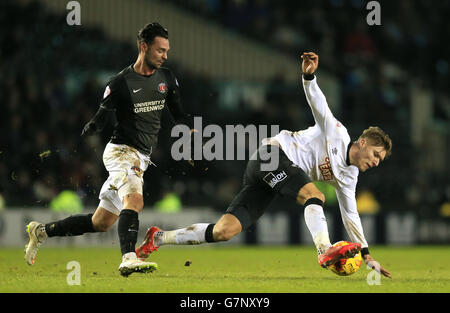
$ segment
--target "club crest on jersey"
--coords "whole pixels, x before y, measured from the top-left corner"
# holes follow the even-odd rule
[[[158,86],[158,91],[163,94],[165,94],[167,91],[167,87],[165,83],[160,83]]]
[[[108,85],[105,90],[104,92],[103,99],[104,99],[108,96],[110,95],[111,91],[109,85]]]
[[[286,175],[285,171],[282,171],[278,173],[269,172],[266,176],[264,176],[263,180],[272,188],[278,183],[282,181],[287,178],[287,173]]]

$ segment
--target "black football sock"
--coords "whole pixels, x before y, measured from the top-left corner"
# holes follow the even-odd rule
[[[45,225],[45,230],[48,236],[48,237],[61,236],[76,236],[81,235],[85,233],[90,233],[95,232],[92,222],[92,218],[93,214],[77,214],[79,215],[74,215],[59,221],[49,223]]]
[[[205,232],[205,241],[209,243],[214,242],[215,242],[213,235],[213,229],[215,225],[216,224],[209,224],[206,229]]]
[[[121,211],[119,216],[118,229],[119,239],[122,255],[131,252],[135,252],[135,247],[137,240],[138,233],[139,227],[138,213],[135,211],[129,209],[125,209]]]

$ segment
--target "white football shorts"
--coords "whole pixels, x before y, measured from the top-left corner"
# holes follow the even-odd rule
[[[145,171],[151,162],[150,157],[143,154],[136,149],[127,145],[121,144],[116,144],[109,142],[106,146],[103,155],[103,162],[105,167],[109,173],[109,176],[102,187],[99,196],[100,202],[99,206],[117,215],[119,215],[123,207],[123,198],[128,194],[137,192],[142,195],[143,193],[143,176]]]

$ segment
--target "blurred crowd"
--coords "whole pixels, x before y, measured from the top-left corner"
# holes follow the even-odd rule
[[[275,1],[263,0],[171,0],[171,2],[191,10],[197,14],[201,12],[207,17],[242,34],[261,41],[296,57],[305,49],[311,49],[323,56],[321,62],[334,72],[351,74],[354,70],[366,66],[369,73],[353,73],[356,77],[346,77],[347,84],[354,83],[389,84],[387,74],[382,72],[383,63],[390,62],[400,66],[409,77],[414,76],[422,79],[436,90],[449,94],[449,63],[450,47],[444,39],[450,37],[450,25],[446,21],[447,16],[444,12],[449,12],[450,4],[447,0],[425,1],[410,1],[406,0],[390,1],[377,1],[380,5],[381,26],[368,26],[366,18],[371,11],[365,8],[369,1],[359,0],[306,0],[302,1],[290,0]],[[387,105],[393,105],[396,100],[394,95],[389,99],[384,99]]]
[[[360,188],[372,192],[385,209],[403,211],[430,205],[436,208],[450,198],[448,173],[437,172],[417,177],[414,156],[425,153],[410,143],[409,85],[413,79],[432,89],[435,95],[435,114],[447,124],[450,118],[443,95],[448,95],[449,78],[448,57],[450,51],[445,39],[450,37],[450,24],[445,22],[444,10],[449,11],[449,1],[382,1],[382,27],[367,27],[365,1],[328,0],[324,1],[208,0],[183,1],[171,0],[173,4],[183,6],[244,35],[271,45],[285,54],[297,57],[300,51],[314,51],[319,54],[322,66],[339,77],[342,92],[340,117],[354,140],[369,125],[378,125],[390,134],[394,143],[393,155],[383,166],[367,174],[360,175]],[[0,12],[0,92],[2,112],[0,119],[3,131],[0,141],[0,192],[7,207],[47,206],[63,190],[75,190],[86,207],[96,207],[99,191],[107,175],[102,163],[103,149],[111,134],[111,126],[101,134],[81,140],[80,133],[83,126],[97,111],[107,77],[134,62],[137,54],[135,45],[112,41],[98,29],[83,27],[74,33],[65,22],[65,17],[47,13],[39,3],[32,1],[2,1]],[[145,174],[144,196],[146,205],[151,206],[173,192],[179,196],[184,206],[210,206],[223,211],[240,188],[245,161],[212,161],[203,168],[193,168],[185,162],[176,162],[170,159],[170,147],[174,139],[170,138],[171,118],[165,113],[159,147],[152,156],[154,164]],[[301,129],[313,124],[312,116],[300,104],[305,102],[302,90],[285,82],[282,75],[274,77],[266,91],[264,108],[255,109],[241,100],[234,112],[224,111],[217,106],[219,88],[206,76],[189,72],[180,65],[170,62],[166,65],[175,72],[180,82],[183,105],[187,111],[204,118],[203,124],[242,124],[269,125],[275,122],[283,129]]]

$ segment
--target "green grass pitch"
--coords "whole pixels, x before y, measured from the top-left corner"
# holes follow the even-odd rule
[[[283,293],[325,292],[404,293],[450,293],[450,246],[381,247],[371,247],[372,255],[393,275],[392,279],[382,277],[379,284],[368,285],[367,276],[371,271],[363,267],[354,275],[346,277],[338,277],[330,271],[319,267],[314,248],[307,246],[246,246],[209,245],[205,246],[161,247],[159,251],[151,255],[151,260],[158,263],[159,268],[155,273],[143,274],[135,273],[126,278],[120,276],[117,269],[121,259],[119,248],[69,248],[41,247],[35,265],[29,267],[24,260],[23,248],[0,248],[0,293],[19,292],[69,292],[141,293]],[[68,285],[66,278],[70,272],[66,267],[70,261],[78,261],[81,270],[80,285]],[[191,262],[190,266],[185,265],[187,261]]]

